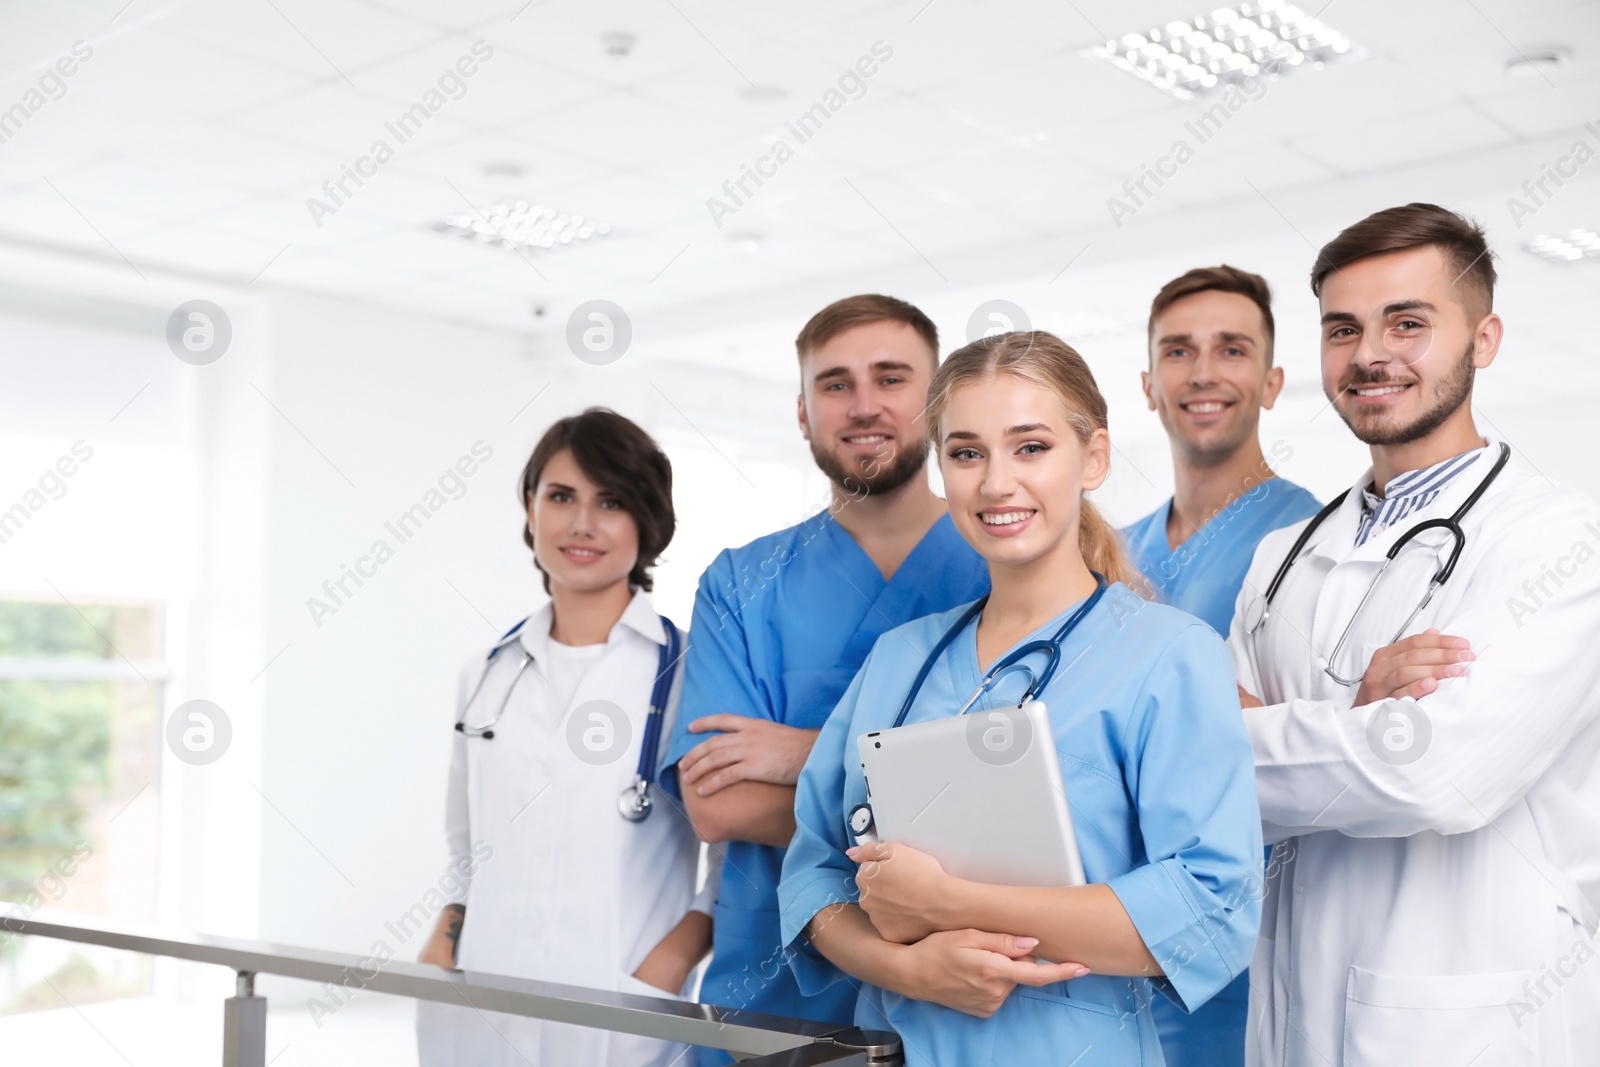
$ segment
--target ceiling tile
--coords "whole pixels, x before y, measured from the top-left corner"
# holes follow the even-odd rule
[[[132,149],[179,138],[198,124],[188,116],[138,100],[70,88],[67,95],[33,114],[0,148],[0,181],[14,182],[46,175],[57,175],[92,161]]]
[[[1464,104],[1456,104],[1405,117],[1368,118],[1359,128],[1335,131],[1314,137],[1296,138],[1292,142],[1299,151],[1340,174],[1382,171],[1432,158],[1461,154],[1513,140],[1504,127]]]
[[[407,104],[421,100],[431,89],[449,100],[442,110],[454,121],[479,125],[498,125],[559,108],[601,94],[605,86],[520,55],[507,48],[496,49],[489,42],[452,38],[411,51],[360,72],[361,88]]]
[[[507,22],[523,14],[540,0],[452,0],[447,5],[436,0],[359,0],[363,5],[399,14],[418,22],[454,31],[463,31],[480,25]]]
[[[438,39],[441,35],[438,28],[373,6],[344,0],[272,0],[280,20],[289,23],[301,41],[301,47],[324,57],[327,65],[362,88],[362,69]]]
[[[518,198],[541,203],[557,188],[591,182],[616,169],[610,164],[577,156],[552,147],[503,134],[477,134],[444,146],[409,153],[396,165],[408,174],[446,177],[480,206]]]
[[[185,135],[124,154],[118,161],[160,172],[178,174],[237,192],[264,192],[284,189],[302,195],[336,172],[340,161],[331,156],[257,135],[241,132],[226,124],[211,123],[185,129]]]
[[[13,191],[0,200],[0,230],[10,236],[80,248],[86,247],[113,254],[122,241],[161,228],[161,220],[139,212],[125,212],[103,205],[88,205],[77,202],[70,192],[64,197],[42,182]]]
[[[924,1],[866,11],[853,18],[813,22],[808,28],[786,34],[783,40],[832,70],[842,71],[868,60],[867,69],[878,66],[870,80],[898,90],[925,91],[969,77],[976,71],[1004,78],[1004,72],[1046,53],[1096,40],[1098,36],[1081,32],[1075,36],[1058,32],[1059,16],[1048,10],[1052,5],[1039,5],[1032,13],[1033,26],[1020,30],[1016,21],[999,17],[986,6],[959,0]]]
[[[730,86],[753,84],[760,72],[743,70],[727,58],[733,51],[753,44],[760,35],[735,27],[701,5],[683,0],[663,4],[654,0],[614,0],[608,3],[575,4],[535,3],[512,22],[480,26],[477,31],[497,46],[504,45],[583,77],[621,88],[671,72],[698,66],[722,68]],[[609,55],[601,38],[612,31],[630,34],[635,42],[626,56]]]
[[[963,73],[963,77],[925,93],[926,98],[972,129],[986,131],[994,137],[1028,144],[1059,143],[1069,150],[1077,146],[1073,134],[1097,123],[1158,120],[1162,114],[1178,114],[1182,105],[1139,81],[1071,51],[1058,50],[1044,57],[1006,64],[995,69]]]
[[[1564,77],[1552,87],[1537,79],[1521,81],[1516,92],[1480,98],[1473,102],[1478,109],[1523,137],[1532,139],[1582,133],[1585,123],[1594,122],[1600,126],[1600,109],[1595,106],[1600,97],[1600,76],[1578,81]]]
[[[679,153],[725,139],[727,133],[715,124],[625,91],[613,90],[600,97],[589,99],[547,115],[508,124],[505,129],[510,136],[526,138],[530,143],[545,144],[624,167],[642,167],[653,159]]]
[[[157,219],[185,219],[224,205],[236,196],[230,190],[185,176],[173,168],[158,169],[119,158],[84,167],[54,179],[57,187],[82,210],[93,218],[94,211],[102,209]]]
[[[0,82],[9,86],[14,82],[31,82],[61,55],[69,51],[71,43],[77,40],[88,42],[105,34],[107,17],[92,3],[80,0],[48,4],[0,4]]]
[[[344,83],[322,84],[254,108],[229,119],[238,128],[332,154],[337,161],[349,163],[372,151],[376,142],[383,141],[397,158],[469,135],[473,129],[456,120],[447,101],[437,112],[412,112],[411,106],[421,104],[421,100],[401,101],[350,90]]]
[[[988,133],[976,130],[952,117],[947,111],[916,98],[883,94],[847,103],[823,120],[819,111],[811,124],[797,129],[808,138],[798,145],[799,136],[790,130],[797,153],[820,154],[852,169],[890,169],[917,164],[964,150],[997,147],[1002,143]]]
[[[388,220],[372,222],[349,213],[327,215],[308,206],[309,195],[259,194],[238,199],[215,211],[198,215],[194,221],[206,228],[250,238],[281,248],[285,245],[304,250],[345,244],[392,232],[394,224]],[[305,194],[317,193],[320,201],[320,189],[306,189]]]
[[[226,55],[177,36],[146,28],[103,42],[75,76],[73,86],[102,94],[113,94],[166,107],[176,112],[205,117],[214,116],[281,96],[307,85],[305,76],[234,55]]]
[[[283,248],[261,241],[193,226],[179,226],[150,231],[120,243],[124,253],[139,263],[163,264],[185,272],[198,272],[251,280],[263,272]]]

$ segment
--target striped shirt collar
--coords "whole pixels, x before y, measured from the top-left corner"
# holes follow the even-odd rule
[[[1362,488],[1362,513],[1356,533],[1355,544],[1359,546],[1388,527],[1431,505],[1455,477],[1474,463],[1487,450],[1487,445],[1458,455],[1428,467],[1400,473],[1390,480],[1382,497],[1376,495],[1374,482]]]

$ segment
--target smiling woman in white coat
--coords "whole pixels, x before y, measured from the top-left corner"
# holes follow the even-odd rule
[[[1265,839],[1277,845],[1250,981],[1249,1064],[1363,1067],[1418,1063],[1566,1067],[1594,1063],[1600,1044],[1600,972],[1595,939],[1600,863],[1600,506],[1581,494],[1557,487],[1473,424],[1473,377],[1494,359],[1504,327],[1492,311],[1493,261],[1478,227],[1441,207],[1415,204],[1378,213],[1348,228],[1320,252],[1312,281],[1322,305],[1322,378],[1331,403],[1372,454],[1372,467],[1320,516],[1263,539],[1241,592],[1230,637],[1254,759]]]
[[[607,409],[592,409],[554,424],[531,453],[518,489],[528,517],[524,535],[551,602],[513,628],[462,671],[453,734],[445,821],[451,861],[471,878],[442,914],[421,960],[466,970],[661,997],[682,995],[710,946],[712,885],[695,894],[701,846],[681,810],[640,785],[650,780],[678,702],[685,635],[652,608],[650,569],[675,532],[670,462],[643,429]],[[683,1046],[540,1020],[423,1002],[417,1013],[422,1067],[555,1067],[575,1064],[629,1067],[671,1063]]]

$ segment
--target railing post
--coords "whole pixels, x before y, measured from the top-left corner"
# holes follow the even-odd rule
[[[223,1067],[266,1067],[266,1026],[267,1000],[254,995],[254,972],[238,971],[237,976],[236,995],[225,1000]]]

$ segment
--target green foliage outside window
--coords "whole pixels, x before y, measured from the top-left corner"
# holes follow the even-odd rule
[[[160,656],[159,611],[151,606],[0,601],[0,662],[31,665],[26,677],[0,677],[0,900],[22,902],[54,864],[88,836],[86,817],[91,807],[106,800],[119,723],[125,730],[130,706],[148,705],[159,698],[159,683],[142,683],[126,661],[149,663]],[[97,665],[88,661],[113,661],[134,679],[70,676]],[[62,662],[62,677],[50,677],[50,661]],[[147,713],[130,717],[145,721]]]

